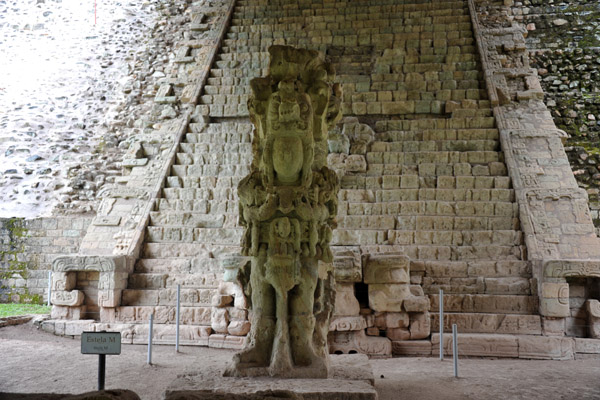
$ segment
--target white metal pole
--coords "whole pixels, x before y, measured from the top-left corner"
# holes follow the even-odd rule
[[[180,323],[180,289],[181,287],[179,283],[177,286],[177,296],[176,317],[176,352],[179,352],[179,337],[180,331],[179,333]]]
[[[442,289],[440,289],[439,292],[439,335],[440,345],[439,349],[440,355],[440,360],[444,360],[444,346],[443,342],[444,320],[444,309],[443,305],[444,301],[443,298],[444,294]]]
[[[454,373],[454,377],[458,379],[458,354],[457,333],[457,325],[453,323],[452,327],[453,341],[453,355]]]
[[[154,315],[152,314],[151,313],[149,322],[148,343],[148,351],[147,362],[148,364],[152,364],[152,341],[153,325],[153,321]]]
[[[51,301],[52,283],[52,272],[50,269],[48,272],[48,294],[47,305],[49,306],[51,305]]]

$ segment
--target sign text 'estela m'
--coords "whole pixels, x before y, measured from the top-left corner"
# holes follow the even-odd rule
[[[81,339],[81,354],[94,354],[117,355],[121,353],[121,332],[82,332]]]

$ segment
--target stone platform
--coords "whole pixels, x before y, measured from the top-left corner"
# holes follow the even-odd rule
[[[191,399],[198,400],[243,400],[276,399],[327,400],[377,400],[378,396],[373,386],[374,378],[370,364],[366,355],[353,354],[353,355],[330,355],[332,375],[331,379],[280,379],[267,377],[253,378],[243,378],[223,377],[222,374],[227,365],[222,360],[210,359],[202,359],[187,372],[178,377],[169,387],[164,396],[165,400]]]

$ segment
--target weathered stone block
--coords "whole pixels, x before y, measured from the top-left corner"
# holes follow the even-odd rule
[[[410,320],[408,313],[404,312],[388,312],[384,313],[374,313],[374,322],[375,326],[383,330],[390,328],[408,328]]]
[[[405,299],[404,304],[404,309],[409,312],[425,312],[429,311],[430,307],[430,301],[428,297],[411,296]]]
[[[413,340],[424,339],[430,336],[431,330],[431,320],[430,315],[427,311],[423,313],[410,313],[410,339]]]
[[[331,321],[329,327],[329,331],[355,331],[362,330],[367,328],[367,324],[363,316],[352,316],[348,317],[334,317]]]
[[[235,320],[230,322],[227,328],[227,332],[231,335],[238,336],[243,336],[247,334],[250,330],[251,326],[249,321],[245,321]]]
[[[364,330],[358,331],[330,332],[328,339],[330,353],[334,354],[339,353],[345,354],[358,353],[366,354],[370,356],[383,357],[387,357],[391,356],[391,342],[389,339],[381,337],[367,336]]]
[[[360,253],[357,251],[346,250],[348,251],[341,251],[335,252],[333,264],[334,264],[334,269],[336,282],[340,283],[361,282],[362,280],[362,269],[360,257]]]
[[[51,297],[51,303],[54,305],[67,306],[74,307],[83,304],[84,298],[85,297],[83,292],[78,290],[74,290],[70,291],[53,291]]]
[[[350,316],[359,315],[360,310],[360,306],[355,296],[354,291],[354,283],[337,283],[335,306],[334,311],[334,315],[339,316]]]
[[[386,331],[386,337],[391,340],[394,341],[410,340],[410,333],[408,329],[406,328],[388,328]]]
[[[101,307],[116,307],[120,305],[121,301],[122,290],[98,290],[98,305]]]
[[[542,331],[545,336],[564,336],[566,328],[565,325],[565,318],[543,317],[542,320]]]
[[[366,172],[367,168],[367,163],[365,158],[363,155],[355,154],[350,154],[346,159],[344,164],[346,171],[351,172]]]
[[[410,261],[408,257],[404,255],[397,254],[389,255],[385,254],[383,255],[370,255],[366,257],[364,271],[364,282],[368,284],[376,284],[391,283],[395,284],[400,283],[410,283]]]
[[[227,333],[229,323],[229,319],[228,310],[224,308],[213,308],[211,315],[211,327],[215,332],[220,333]]]
[[[518,336],[519,350],[518,358],[539,359],[543,359],[564,360],[573,359],[574,356],[575,342],[573,338],[567,338],[549,337],[525,335],[523,336]]]
[[[430,341],[411,340],[409,341],[392,341],[392,354],[396,356],[430,356],[432,353],[432,346]]]
[[[385,311],[392,312],[399,312],[403,311],[402,305],[405,299],[412,296],[408,285],[404,284],[370,284],[368,288],[369,304],[370,308],[376,311],[385,312]]]
[[[76,284],[76,273],[70,272],[53,272],[52,275],[52,291],[69,291],[75,288]]]
[[[471,356],[475,356],[518,357],[519,353],[519,345],[517,337],[512,335],[482,334],[463,334],[459,332],[458,337],[458,347],[460,355]],[[452,335],[444,334],[443,353],[447,355],[452,355]],[[432,348],[432,355],[439,355],[439,347],[440,339],[438,333],[433,333],[431,342]]]
[[[588,314],[588,318],[589,332],[590,337],[598,339],[600,336],[600,302],[595,299],[590,299],[586,301],[586,309]]]
[[[72,307],[66,306],[62,306],[54,305],[51,311],[51,315],[50,315],[52,319],[59,319],[78,320],[83,319],[81,318],[85,316],[86,306]]]

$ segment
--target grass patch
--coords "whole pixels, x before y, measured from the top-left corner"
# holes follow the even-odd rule
[[[51,307],[42,305],[32,304],[21,304],[10,303],[6,304],[0,304],[0,318],[12,316],[24,315],[29,314],[47,314],[51,312]]]

